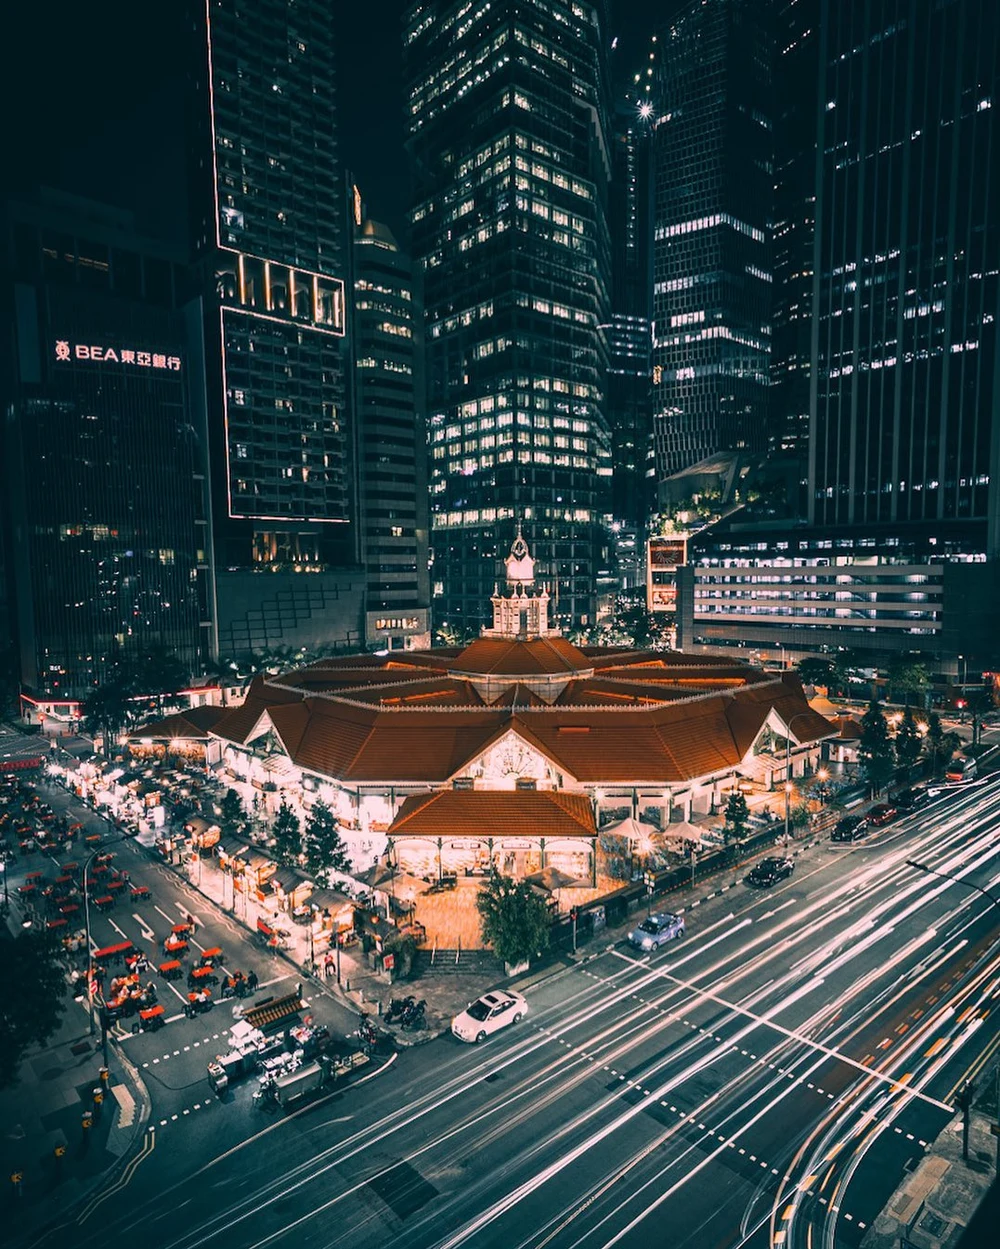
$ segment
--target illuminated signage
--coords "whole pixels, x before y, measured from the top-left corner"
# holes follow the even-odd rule
[[[83,360],[104,363],[112,363],[177,372],[181,371],[181,360],[179,356],[124,347],[95,344],[72,343],[67,340],[57,340],[54,347],[55,359],[60,362],[68,362],[72,360]]]

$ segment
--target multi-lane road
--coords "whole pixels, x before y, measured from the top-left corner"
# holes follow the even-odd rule
[[[599,1246],[697,1245],[705,1249],[773,1245],[826,1249],[857,1244],[909,1165],[953,1118],[956,1089],[1000,1043],[1000,911],[977,892],[906,866],[914,858],[987,888],[1000,882],[1000,781],[990,778],[953,792],[855,846],[819,846],[802,857],[791,879],[761,893],[740,886],[688,913],[687,938],[646,957],[618,942],[523,989],[531,1008],[520,1024],[475,1048],[445,1037],[405,1054],[361,1084],[286,1118],[268,1119],[248,1105],[212,1111],[221,1130],[212,1150],[184,1148],[187,1125],[171,1122],[113,1198],[89,1207],[84,1220],[53,1231],[45,1245],[143,1239],[164,1249],[283,1249],[343,1245],[595,1249]]]

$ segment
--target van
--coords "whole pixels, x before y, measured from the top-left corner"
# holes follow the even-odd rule
[[[975,779],[978,771],[976,761],[971,758],[960,756],[949,762],[946,772],[946,779],[950,782],[958,783]]]

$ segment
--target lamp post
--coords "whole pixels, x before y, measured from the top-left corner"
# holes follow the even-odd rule
[[[785,761],[786,765],[785,774],[784,833],[784,845],[787,849],[790,835],[790,796],[792,787],[790,769],[791,765],[790,750],[790,738],[792,726],[798,718],[806,718],[814,714],[811,710],[807,712],[799,712],[792,716],[785,726]]]
[[[82,880],[83,882],[86,954],[87,966],[87,994],[89,1021],[89,1035],[93,1036],[95,1032],[95,1025],[93,979],[91,975],[91,946],[88,873],[91,865],[101,852],[95,850],[85,862]],[[102,1019],[102,1045],[104,1066],[108,1066],[107,1037],[107,1030]]]
[[[940,871],[920,862],[912,860],[905,860],[906,865],[921,871],[964,886],[981,894],[989,900],[993,906],[1000,907],[1000,901],[987,890],[964,878]]]

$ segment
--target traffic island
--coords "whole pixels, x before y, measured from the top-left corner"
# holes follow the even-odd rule
[[[972,1110],[969,1126],[968,1160],[963,1160],[963,1130],[961,1116],[956,1116],[933,1142],[916,1168],[900,1185],[861,1241],[861,1249],[899,1249],[900,1244],[915,1249],[955,1249],[992,1183],[995,1173],[996,1138],[991,1131],[991,1120],[985,1115]]]

